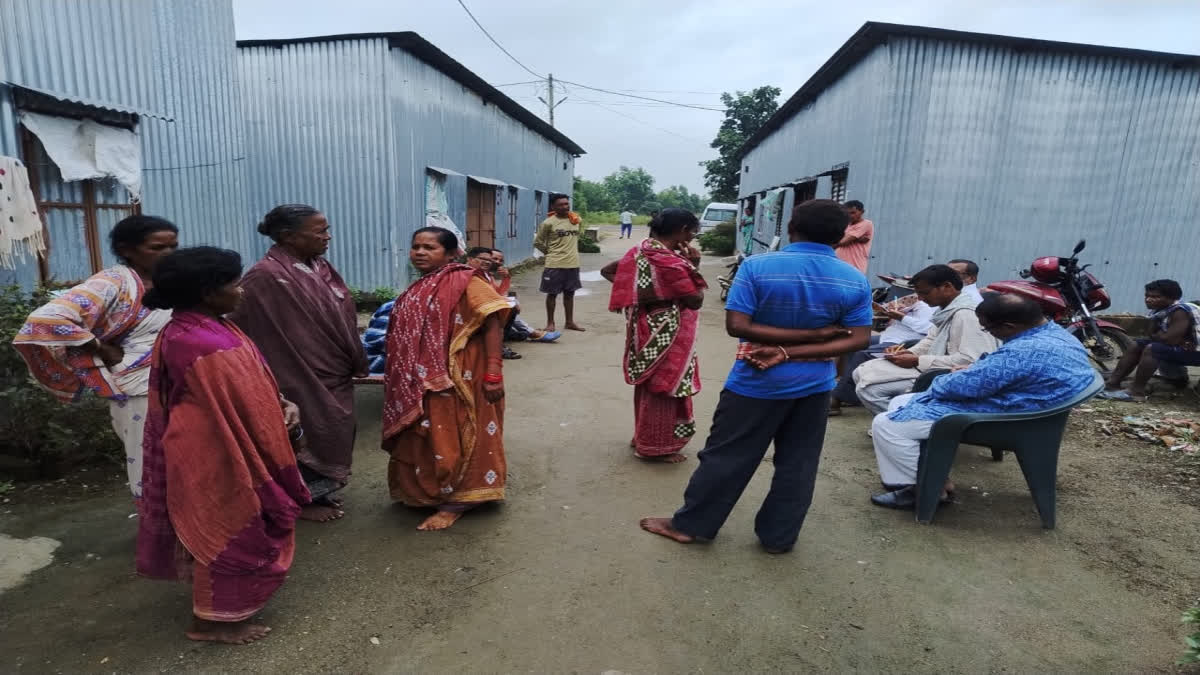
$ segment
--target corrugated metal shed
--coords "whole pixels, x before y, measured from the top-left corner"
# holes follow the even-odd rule
[[[138,113],[137,131],[142,141],[144,181],[143,212],[166,217],[179,224],[184,244],[214,243],[244,251],[252,250],[252,223],[247,222],[244,136],[241,126],[240,94],[233,77],[236,48],[231,2],[176,2],[169,0],[0,0],[0,153],[22,157],[13,94],[17,86],[83,106]],[[26,285],[37,281],[36,265],[23,265],[15,273],[0,269],[0,281],[13,278]],[[51,242],[54,255],[70,255],[63,242]],[[86,276],[88,271],[83,257],[70,263],[81,267],[73,276]],[[98,223],[104,236],[113,223]],[[59,225],[69,230],[73,224],[65,221]],[[105,249],[105,263],[112,262]]]
[[[1199,57],[868,23],[743,147],[742,197],[819,175],[818,198],[831,196],[830,169],[845,167],[847,198],[864,200],[877,228],[870,272],[906,272],[960,256],[979,261],[984,281],[1012,278],[1036,256],[1068,253],[1077,239],[1089,240],[1083,256],[1112,293],[1117,311],[1142,311],[1142,285],[1151,278],[1178,278],[1189,297],[1200,297],[1200,272],[1188,245],[1200,214],[1200,67]],[[789,190],[786,209],[792,206],[794,192]]]
[[[281,202],[298,201],[312,204],[327,213],[336,233],[330,257],[351,284],[361,288],[405,285],[408,280],[407,248],[412,231],[425,224],[426,171],[444,175],[449,217],[465,231],[467,176],[476,176],[497,187],[496,244],[513,261],[531,256],[535,225],[532,189],[571,193],[574,159],[583,149],[413,33],[389,33],[239,43],[239,63],[249,144],[252,210],[260,215]],[[516,229],[509,229],[507,185],[531,186],[531,190],[518,190]]]

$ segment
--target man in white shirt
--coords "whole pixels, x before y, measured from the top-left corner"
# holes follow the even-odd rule
[[[963,282],[963,286],[962,293],[972,297],[977,305],[983,300],[981,293],[977,287],[977,280],[979,272],[979,267],[975,262],[965,259],[950,260],[947,264],[958,273]]]
[[[924,302],[937,309],[931,319],[932,325],[927,336],[911,348],[895,347],[886,350],[882,357],[865,363],[853,373],[857,395],[862,405],[874,414],[886,411],[891,399],[909,391],[922,374],[935,370],[952,370],[958,367],[971,365],[983,355],[996,349],[996,340],[983,329],[974,311],[978,304],[973,297],[962,292],[962,277],[948,265],[933,265],[913,276],[911,282],[916,293]]]
[[[619,238],[632,238],[632,230],[634,214],[627,208],[619,214],[621,229],[621,234]]]
[[[935,309],[913,295],[885,305],[875,304],[874,308],[877,315],[887,315],[892,321],[879,336],[872,336],[868,349],[848,355],[844,373],[832,394],[829,412],[830,417],[840,415],[842,405],[861,405],[855,391],[854,370],[864,363],[879,356],[889,347],[916,343],[925,337],[932,325],[931,321]],[[916,302],[903,302],[912,299]]]

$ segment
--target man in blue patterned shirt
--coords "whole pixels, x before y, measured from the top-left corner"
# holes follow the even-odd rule
[[[980,413],[1032,412],[1050,408],[1083,392],[1096,378],[1085,350],[1076,338],[1056,324],[1045,319],[1039,307],[1033,301],[1014,295],[992,295],[977,307],[976,314],[984,330],[1004,343],[1001,347],[968,367],[937,378],[926,392],[899,396],[892,400],[889,411],[876,416],[872,425],[872,435],[882,483],[888,491],[870,498],[874,504],[885,507],[907,509],[915,505],[915,488],[921,441],[928,438],[933,424],[943,416],[959,412]]]

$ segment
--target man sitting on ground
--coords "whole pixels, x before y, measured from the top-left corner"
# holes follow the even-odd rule
[[[877,415],[872,424],[873,440],[881,481],[888,492],[871,497],[872,504],[889,508],[912,509],[916,500],[915,490],[921,441],[928,439],[934,423],[943,416],[955,413],[1013,413],[1045,410],[1081,394],[1094,381],[1095,375],[1087,353],[1077,339],[1055,323],[1046,320],[1037,304],[1020,296],[996,294],[984,300],[974,312],[983,329],[1004,343],[995,351],[965,368],[937,378],[924,393],[901,395],[892,400],[888,412]]]
[[[509,270],[505,265],[505,255],[501,250],[492,249],[493,281],[498,293],[508,298],[510,305],[513,309],[505,333],[505,339],[517,341],[554,342],[562,335],[558,332],[547,332],[533,328],[520,317],[520,305],[515,293],[511,291],[512,278]]]
[[[1185,387],[1187,382],[1186,366],[1200,366],[1200,309],[1193,304],[1180,302],[1183,295],[1180,285],[1175,280],[1157,280],[1146,284],[1144,301],[1156,326],[1148,339],[1139,339],[1133,348],[1126,352],[1106,381],[1106,390],[1100,397],[1116,400],[1129,401],[1146,399],[1148,381],[1160,368],[1175,379],[1181,379]],[[1128,390],[1121,390],[1122,381],[1135,370],[1134,379]]]
[[[493,266],[493,248],[476,246],[467,251],[467,265],[480,271],[494,286],[496,282],[492,274]],[[523,357],[506,345],[502,345],[502,358],[511,360]],[[510,312],[509,321],[515,316],[515,312]],[[513,306],[512,301],[509,306]]]
[[[925,372],[969,365],[996,346],[996,341],[982,329],[974,311],[977,304],[974,299],[962,293],[963,282],[957,272],[947,265],[933,265],[912,276],[911,284],[920,300],[937,309],[931,319],[933,326],[927,336],[909,350],[899,345],[886,349],[882,357],[862,364],[853,373],[857,396],[864,407],[874,414],[884,412],[891,398],[910,391],[916,380]]]

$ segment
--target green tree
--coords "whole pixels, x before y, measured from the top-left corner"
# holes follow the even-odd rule
[[[662,208],[681,208],[689,210],[698,215],[705,205],[703,196],[692,193],[683,185],[669,186],[658,193],[657,199]]]
[[[623,165],[617,171],[603,178],[603,184],[616,203],[614,210],[627,208],[637,212],[648,212],[647,206],[656,200],[656,196],[653,190],[654,178],[647,171],[642,168],[631,169]],[[594,211],[602,209],[592,209]]]
[[[738,152],[742,146],[778,109],[778,98],[782,90],[773,86],[761,86],[749,92],[737,91],[734,96],[727,92],[722,94],[722,101],[726,108],[724,120],[710,146],[718,151],[718,158],[699,163],[705,170],[705,182],[714,201],[733,202],[737,197],[740,160]]]
[[[575,176],[574,185],[573,208],[579,212],[588,212],[611,211],[616,210],[616,201],[609,192],[607,187],[602,183],[588,180],[580,176]]]

